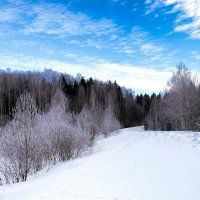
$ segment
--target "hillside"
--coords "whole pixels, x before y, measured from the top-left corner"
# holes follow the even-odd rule
[[[198,137],[199,133],[189,132],[163,132],[143,131],[141,127],[133,128],[123,129],[114,133],[108,138],[98,140],[93,151],[90,155],[68,162],[59,164],[53,167],[46,172],[46,169],[36,175],[36,177],[30,177],[27,182],[11,185],[0,187],[0,199],[7,200],[93,200],[101,199],[104,200],[199,200],[200,196],[200,192],[199,188],[200,182],[200,146],[198,143]]]

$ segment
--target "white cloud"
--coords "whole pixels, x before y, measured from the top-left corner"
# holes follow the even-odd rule
[[[68,62],[56,60],[44,59],[26,56],[22,55],[14,56],[4,56],[0,55],[0,64],[1,68],[6,68],[8,67],[14,70],[18,69],[29,70],[40,70],[46,68],[50,68],[57,71],[69,73],[73,75],[80,73],[87,78],[91,77],[106,81],[109,80],[115,81],[122,86],[126,86],[126,87],[134,89],[138,91],[155,92],[159,92],[166,88],[166,83],[170,75],[168,71],[162,70],[164,71],[159,71],[152,68],[145,68],[140,66],[136,66],[129,64],[120,64],[114,63],[104,60],[100,60],[93,58],[86,57],[85,60],[82,57],[82,63],[78,64],[72,64]],[[68,56],[71,56],[76,59],[79,55],[72,54],[68,54]],[[90,62],[90,65],[86,64]]]
[[[25,34],[37,34],[35,33],[42,34],[40,33],[52,35],[60,37],[73,36],[80,36],[84,35],[101,37],[102,36],[110,36],[116,34],[120,29],[113,21],[108,19],[104,18],[97,20],[91,18],[87,15],[77,12],[73,12],[68,9],[63,4],[45,3],[28,3],[25,1],[21,1],[7,0],[6,4],[0,6],[0,23],[10,23],[10,29],[17,27],[15,25],[22,25],[19,27]]]
[[[164,6],[172,6],[171,13],[178,13],[175,23],[175,26],[174,31],[179,32],[186,32],[192,38],[196,39],[200,39],[200,0],[154,0],[154,2],[148,1],[147,0],[148,7],[147,14],[154,11],[156,8]]]
[[[29,36],[30,35],[33,37],[37,36],[41,36],[41,34],[46,34],[50,36],[50,39],[55,38],[63,40],[64,44],[76,45],[80,47],[92,47],[98,49],[109,49],[113,53],[118,53],[133,57],[137,54],[141,54],[141,56],[151,57],[156,55],[164,51],[163,45],[160,44],[152,39],[148,34],[137,27],[133,27],[131,32],[127,33],[124,29],[112,21],[105,18],[99,19],[93,19],[87,15],[80,13],[73,12],[68,9],[62,4],[52,4],[50,3],[34,4],[21,3],[20,5],[15,5],[11,4],[8,11],[4,14],[8,17],[2,17],[3,19],[13,23],[20,23],[16,20],[19,19],[23,22],[19,28],[20,29],[20,37],[23,33]],[[12,30],[12,26],[10,29]]]
[[[99,36],[112,34],[118,31],[117,26],[112,21],[107,19],[95,20],[84,14],[78,13],[74,13],[70,11],[66,8],[60,5],[50,4],[43,4],[39,5],[35,5],[32,10],[32,14],[34,18],[30,24],[25,27],[25,33],[43,33],[61,36],[61,37],[66,36],[94,35]]]
[[[163,45],[151,38],[149,34],[138,27],[133,27],[131,33],[125,36],[123,36],[120,38],[119,39],[118,46],[114,47],[120,52],[123,52],[130,55],[134,55],[136,53],[140,53],[144,56],[149,57],[155,56],[163,52],[164,52],[165,49]]]
[[[152,0],[146,0],[145,3],[145,4],[149,4],[152,3]]]
[[[141,44],[140,49],[144,54],[161,53],[160,52],[162,51],[162,47],[158,45],[156,46],[155,44],[151,43],[144,43],[146,44]]]
[[[146,14],[148,14],[154,11],[156,10],[154,9],[158,9],[157,8],[162,6],[163,2],[163,0],[146,0],[145,3],[146,4],[148,9],[147,8]]]
[[[12,8],[7,7],[5,8],[0,8],[0,22],[10,22],[15,21],[20,19],[20,13],[18,9],[11,7]]]

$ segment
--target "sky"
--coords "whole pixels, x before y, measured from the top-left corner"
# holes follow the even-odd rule
[[[137,92],[157,93],[165,89],[167,81],[171,75],[172,70],[182,61],[188,68],[196,74],[200,74],[200,0],[54,0],[41,0],[0,0],[0,69],[25,70],[44,70],[44,68],[49,68],[61,72],[65,72],[74,76],[78,73],[82,74],[85,78],[93,77],[105,81],[109,80],[116,81],[120,85],[132,89]]]

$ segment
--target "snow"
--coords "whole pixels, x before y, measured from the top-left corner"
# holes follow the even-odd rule
[[[114,132],[110,137],[103,139],[99,139],[96,144],[93,152],[89,155],[69,162],[61,163],[53,167],[47,172],[45,170],[30,178],[27,182],[0,187],[0,200],[94,200],[192,200],[200,200],[200,156],[199,133],[189,132],[163,132],[143,131],[142,127],[132,128],[124,129]]]

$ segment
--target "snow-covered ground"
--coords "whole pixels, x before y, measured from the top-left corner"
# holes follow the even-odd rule
[[[140,128],[134,128],[124,129],[119,131],[108,138],[99,140],[95,146],[94,151],[91,155],[68,162],[57,165],[52,168],[47,172],[44,170],[35,177],[31,177],[26,183],[22,183],[0,187],[0,200],[200,200],[200,146],[197,140],[198,133],[188,132],[158,132],[144,131]]]

